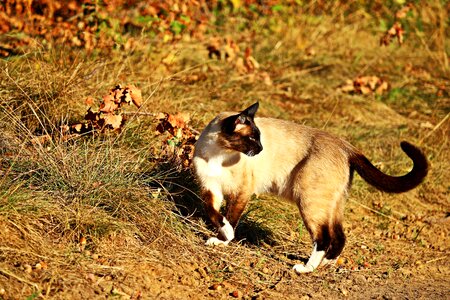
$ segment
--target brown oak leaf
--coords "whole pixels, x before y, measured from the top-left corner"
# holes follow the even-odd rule
[[[99,111],[102,112],[109,113],[113,112],[119,108],[119,105],[113,100],[115,100],[113,95],[112,94],[108,94],[108,95],[103,96],[103,101],[100,106]]]
[[[123,116],[121,115],[117,115],[109,113],[104,115],[105,124],[104,124],[105,126],[109,125],[114,129],[118,129],[122,126]]]
[[[140,108],[142,104],[142,94],[140,89],[133,85],[128,85],[127,88],[131,97],[132,102],[133,102],[136,107]]]

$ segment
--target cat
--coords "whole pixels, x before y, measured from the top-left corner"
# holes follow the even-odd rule
[[[378,170],[363,154],[348,142],[327,132],[279,119],[254,117],[259,107],[258,102],[238,113],[224,112],[213,119],[202,132],[195,146],[193,165],[201,189],[206,211],[211,221],[218,229],[218,235],[207,240],[206,245],[227,245],[234,237],[234,230],[252,194],[273,193],[294,202],[298,207],[305,226],[310,234],[313,242],[313,250],[306,264],[296,264],[293,269],[298,273],[312,272],[319,267],[334,263],[342,252],[346,239],[343,228],[344,203],[355,170],[367,182],[379,190],[392,193],[400,193],[413,189],[423,181],[428,171],[428,161],[420,149],[405,141],[400,144],[402,149],[412,160],[414,165],[411,171],[405,175],[397,177],[387,175]],[[225,215],[220,214],[220,208],[225,197],[226,199]]]

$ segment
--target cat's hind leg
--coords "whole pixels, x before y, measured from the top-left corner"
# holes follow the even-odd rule
[[[318,250],[317,242],[315,242],[313,246],[313,249],[308,261],[305,265],[301,264],[298,264],[294,265],[293,269],[298,273],[308,273],[313,271],[317,268],[318,268],[325,256],[325,251],[323,250]]]
[[[326,252],[326,254],[320,265],[320,267],[325,266],[331,266],[335,264],[339,257],[345,245],[346,239],[344,232],[343,227],[341,223],[336,223],[334,224],[333,225],[332,236],[329,247]]]
[[[345,237],[341,223],[330,225],[322,225],[319,230],[316,229],[312,231],[312,237],[314,242],[313,246],[313,250],[306,264],[296,264],[293,269],[298,273],[306,273],[311,272],[321,266],[333,264],[337,259],[341,253],[345,244]]]

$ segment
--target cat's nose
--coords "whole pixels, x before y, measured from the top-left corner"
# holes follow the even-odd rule
[[[263,149],[263,147],[261,143],[258,143],[258,146],[256,150],[255,149],[255,154],[256,154],[260,153]]]

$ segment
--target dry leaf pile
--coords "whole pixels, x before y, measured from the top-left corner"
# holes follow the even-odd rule
[[[122,35],[128,35],[126,42],[121,46],[127,49],[132,48],[135,39],[127,34],[134,28],[139,32],[149,30],[165,41],[179,40],[181,33],[188,32],[195,36],[202,36],[206,29],[208,10],[202,8],[217,4],[202,0],[133,1],[126,0],[102,1],[83,0],[79,1],[20,0],[4,0],[0,6],[0,34],[11,33],[22,33],[18,35],[9,35],[14,38],[0,39],[0,56],[8,56],[20,53],[20,48],[32,46],[33,39],[44,40],[53,45],[66,45],[83,48],[89,51],[96,49],[108,51],[113,48],[121,45]]]
[[[395,22],[391,28],[386,32],[380,40],[380,45],[388,46],[392,41],[396,37],[398,42],[400,45],[403,43],[403,37],[404,31],[400,22]]]
[[[360,76],[353,80],[347,80],[345,84],[338,89],[341,91],[347,93],[357,94],[361,94],[365,95],[374,93],[380,95],[389,89],[389,84],[384,80],[376,76]]]
[[[0,56],[6,57],[12,55],[16,55],[35,44],[59,45],[83,48],[88,51],[98,50],[107,51],[116,48],[128,50],[135,48],[140,36],[133,36],[133,31],[141,33],[148,32],[150,37],[156,35],[162,42],[170,42],[179,40],[182,34],[187,33],[192,37],[202,40],[211,20],[212,11],[220,12],[221,8],[228,7],[238,10],[251,19],[261,15],[269,15],[273,13],[272,7],[277,5],[277,1],[267,1],[263,4],[256,1],[187,0],[140,1],[132,0],[97,1],[88,0],[76,1],[72,0],[64,1],[36,0],[2,0],[0,7]],[[45,39],[46,43],[33,43],[34,40],[41,41]],[[3,33],[6,38],[2,38]]]
[[[406,17],[411,10],[411,5],[407,5],[403,7],[403,8],[396,12],[395,17],[396,21],[385,33],[381,38],[380,41],[380,45],[383,46],[387,46],[391,43],[394,38],[396,38],[400,46],[401,45],[403,44],[404,36],[404,30],[401,23],[397,20],[403,19]]]
[[[176,160],[176,164],[183,168],[188,168],[192,160],[194,152],[194,145],[199,136],[198,132],[189,126],[190,117],[189,113],[178,113],[174,115],[166,113],[160,113],[156,116],[159,122],[156,128],[156,135],[164,135],[166,142],[160,157],[161,160],[174,159]]]
[[[213,38],[207,46],[208,56],[211,59],[215,58],[229,63],[239,74],[248,75],[252,78],[262,80],[267,85],[272,85],[272,81],[269,74],[261,69],[260,65],[256,59],[252,55],[252,50],[249,46],[245,48],[244,52],[241,52],[239,45],[235,41],[230,38]]]
[[[142,97],[141,90],[133,85],[127,85],[125,88],[118,84],[116,87],[110,90],[108,94],[104,95],[101,100],[97,111],[92,111],[92,106],[95,102],[95,98],[89,97],[84,101],[89,107],[84,118],[85,118],[86,122],[74,124],[70,126],[63,126],[62,130],[64,134],[68,132],[77,134],[95,131],[102,132],[106,130],[121,131],[125,123],[126,119],[123,113],[122,109],[124,106],[133,104],[138,108],[140,108],[142,103]]]

